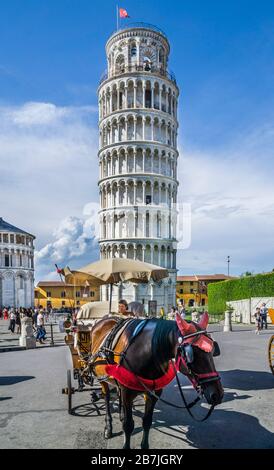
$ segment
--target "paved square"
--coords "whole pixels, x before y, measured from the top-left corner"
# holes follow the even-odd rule
[[[113,430],[116,436],[107,442],[103,439],[104,420],[104,405],[102,401],[97,402],[97,407],[89,403],[89,392],[77,393],[73,396],[74,417],[67,414],[67,397],[61,394],[61,390],[66,384],[66,370],[72,367],[69,349],[60,340],[57,347],[41,347],[34,350],[6,352],[0,354],[0,379],[1,391],[0,406],[1,448],[121,448],[123,444],[123,437],[117,411],[113,413]],[[273,398],[274,378],[269,369],[267,358],[267,347],[270,335],[274,333],[273,327],[258,336],[254,334],[254,327],[235,326],[233,332],[223,334],[219,326],[211,325],[210,329],[221,348],[221,356],[215,359],[216,368],[221,374],[225,395],[223,403],[216,408],[207,422],[195,423],[184,410],[177,410],[161,403],[155,408],[153,426],[150,433],[150,448],[180,449],[191,448],[274,448],[274,402]],[[140,448],[141,438],[141,419],[144,401],[140,397],[134,407],[135,430],[132,439],[132,448]],[[176,384],[174,381],[164,392],[163,397],[180,404],[179,393],[176,393]],[[181,376],[188,400],[192,400],[194,393],[186,380]],[[200,415],[206,412],[203,406],[194,411]]]

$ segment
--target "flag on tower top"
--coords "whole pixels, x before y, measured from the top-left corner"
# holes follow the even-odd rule
[[[129,18],[129,16],[126,10],[122,8],[120,8],[120,18]]]

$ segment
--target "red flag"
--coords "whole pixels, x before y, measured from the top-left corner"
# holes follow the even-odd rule
[[[122,8],[120,8],[120,18],[129,18],[129,16],[126,10]]]
[[[58,268],[57,264],[55,264],[56,270],[57,273],[60,274],[64,275],[64,270],[59,268]]]

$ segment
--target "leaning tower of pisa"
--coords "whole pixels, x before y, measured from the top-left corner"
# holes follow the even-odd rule
[[[99,181],[100,199],[100,258],[121,257],[137,259],[165,267],[169,270],[169,277],[157,284],[139,285],[123,285],[116,289],[114,297],[143,302],[147,311],[152,305],[149,301],[157,301],[157,312],[162,307],[166,310],[175,304],[176,286],[176,227],[177,215],[176,206],[178,182],[177,177],[177,128],[177,105],[179,92],[174,75],[169,72],[167,67],[170,48],[166,35],[156,27],[139,23],[114,32],[107,42],[106,49],[108,68],[101,80],[98,91],[99,99],[99,124],[100,136],[99,153],[100,177]],[[102,291],[102,300],[107,299],[107,290]]]

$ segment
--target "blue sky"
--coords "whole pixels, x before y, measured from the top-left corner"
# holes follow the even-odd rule
[[[273,252],[274,214],[273,163],[274,65],[274,1],[233,0],[229,2],[209,0],[170,2],[158,1],[125,1],[118,5],[126,8],[131,18],[122,22],[140,21],[155,24],[166,32],[171,44],[170,69],[174,71],[181,91],[179,118],[180,122],[179,141],[181,156],[179,171],[180,199],[192,205],[192,242],[190,248],[178,254],[178,267],[182,273],[226,272],[226,255],[231,255],[231,272],[237,274],[249,270],[256,272],[271,270],[274,266]],[[58,256],[60,264],[67,261],[72,265],[78,265],[98,256],[95,243],[87,239],[86,235],[92,225],[85,204],[98,202],[95,171],[97,146],[97,88],[99,79],[106,67],[104,44],[116,25],[116,1],[57,0],[1,0],[0,7],[0,179],[1,186],[0,215],[10,222],[35,233],[37,237],[36,248],[41,253],[37,263],[37,279],[53,275],[48,265]],[[69,243],[74,247],[72,251],[65,245]]]

